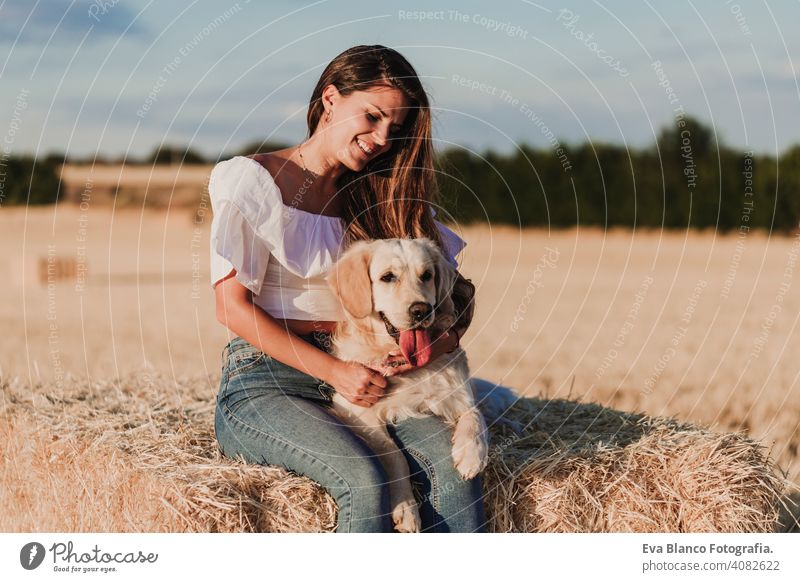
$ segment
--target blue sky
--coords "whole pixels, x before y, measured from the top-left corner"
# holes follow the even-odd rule
[[[384,44],[400,51],[414,65],[431,97],[438,149],[455,143],[474,150],[511,151],[521,143],[549,148],[547,129],[563,143],[576,144],[587,139],[645,147],[663,126],[674,122],[677,107],[713,125],[720,139],[739,149],[775,154],[800,141],[800,1],[771,2],[742,0],[606,2],[567,0],[559,2],[514,0],[490,2],[360,2],[345,0],[260,2],[256,0],[173,2],[113,0],[6,0],[0,4],[0,130],[11,153],[60,151],[71,154],[144,155],[160,142],[189,145],[210,156],[234,149],[251,140],[268,138],[294,143],[303,139],[308,98],[323,68],[338,52],[357,44]]]

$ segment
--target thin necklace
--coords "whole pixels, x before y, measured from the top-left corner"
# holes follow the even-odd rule
[[[306,164],[304,158],[302,154],[301,148],[303,144],[302,143],[298,145],[297,150],[302,163],[304,173],[306,174],[310,174],[314,177],[316,177],[316,175],[312,172],[311,172],[307,169]]]
[[[303,144],[302,143],[297,146],[297,151],[302,162],[303,168],[304,173],[311,176],[312,182],[318,178],[318,175],[308,170],[306,166],[304,158],[302,154],[301,148]]]

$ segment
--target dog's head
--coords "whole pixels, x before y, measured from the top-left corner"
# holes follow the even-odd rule
[[[416,365],[423,365],[430,358],[430,328],[448,328],[454,321],[455,308],[451,298],[452,291],[457,275],[455,268],[445,259],[437,245],[427,238],[414,239],[391,239],[356,242],[342,255],[327,278],[328,283],[349,316],[360,327],[366,330],[384,329],[397,343],[408,361]]]

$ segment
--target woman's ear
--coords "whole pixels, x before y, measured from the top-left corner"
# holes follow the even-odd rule
[[[321,94],[322,101],[324,110],[323,117],[331,114],[333,106],[340,96],[338,89],[334,84],[328,84],[323,90]]]
[[[357,319],[363,319],[373,312],[372,288],[371,281],[369,277],[369,267],[373,252],[370,245],[362,241],[351,246],[337,262],[326,279],[332,291],[347,312]]]

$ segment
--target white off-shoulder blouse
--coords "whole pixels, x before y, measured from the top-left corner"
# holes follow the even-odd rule
[[[212,170],[208,187],[213,213],[210,237],[211,255],[211,287],[235,269],[238,281],[252,292],[254,303],[276,318],[325,321],[341,321],[345,319],[339,304],[326,283],[325,276],[338,258],[344,233],[342,218],[311,213],[284,203],[281,193],[269,171],[257,161],[242,155],[220,162]],[[446,254],[453,265],[458,266],[455,258],[467,244],[447,226],[435,221],[442,237]]]

